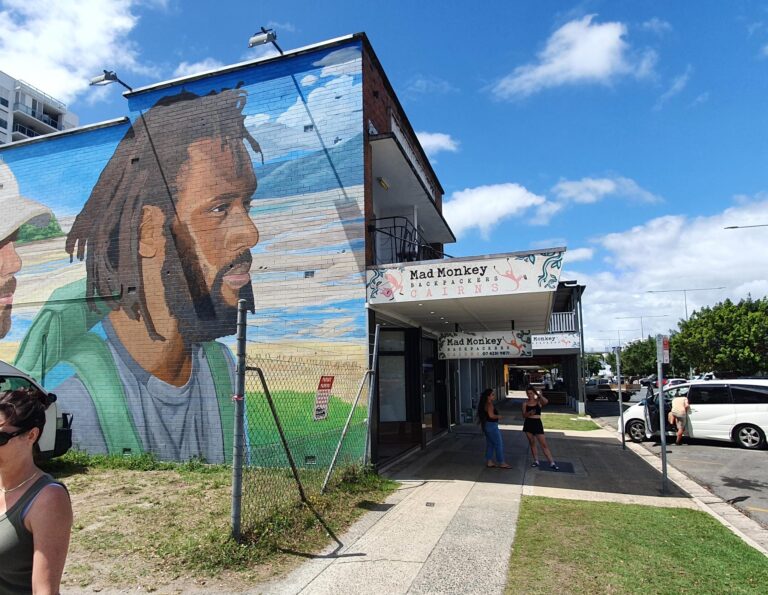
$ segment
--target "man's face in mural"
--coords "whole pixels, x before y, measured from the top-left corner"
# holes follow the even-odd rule
[[[170,232],[176,240],[166,239],[166,253],[164,266],[166,299],[171,315],[178,320],[180,333],[187,342],[201,342],[233,334],[236,330],[236,309],[238,299],[246,299],[248,308],[253,310],[254,300],[250,276],[251,258],[250,249],[258,243],[259,233],[249,214],[252,195],[256,188],[256,180],[249,156],[242,142],[231,140],[224,145],[219,137],[194,142],[188,149],[189,158],[179,171],[177,185],[176,217],[171,218]],[[177,290],[185,287],[189,289],[188,293]]]
[[[17,234],[15,233],[10,236],[0,241],[0,338],[5,337],[11,326],[11,314],[14,294],[16,289],[16,279],[14,275],[21,269],[22,262],[15,248],[14,243]]]

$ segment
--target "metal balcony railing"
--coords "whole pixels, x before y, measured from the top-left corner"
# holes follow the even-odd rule
[[[18,103],[14,103],[14,111],[20,111],[36,119],[57,130],[63,130],[63,128],[59,121],[38,110],[35,110],[24,104],[16,102]]]
[[[576,332],[580,329],[578,329],[576,312],[572,311],[566,312],[553,312],[551,316],[548,332],[550,333],[567,332]]]
[[[27,127],[17,123],[14,123],[12,132],[17,132],[24,135],[29,138],[35,137],[41,134]]]
[[[439,259],[450,256],[441,251],[434,248],[424,239],[416,227],[405,217],[398,216],[375,219],[368,224],[368,230],[372,235],[375,264],[381,264]]]

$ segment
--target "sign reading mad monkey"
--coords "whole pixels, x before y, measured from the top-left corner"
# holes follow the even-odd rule
[[[504,295],[523,293],[553,291],[557,288],[562,264],[563,251],[556,251],[503,256],[477,260],[464,260],[448,259],[428,264],[418,264],[369,270],[367,274],[367,297],[370,304],[420,301],[453,298]]]
[[[511,330],[509,331],[471,333],[467,332],[454,332],[441,334],[438,341],[439,359],[505,358],[511,358],[532,357],[532,344],[530,331],[522,330]]]

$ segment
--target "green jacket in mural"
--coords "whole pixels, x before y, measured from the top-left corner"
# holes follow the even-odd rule
[[[231,458],[233,415],[234,360],[229,349],[219,342],[213,341],[191,346],[192,370],[189,381],[182,387],[169,385],[142,369],[133,359],[115,333],[106,315],[109,310],[103,303],[85,299],[85,279],[57,289],[35,318],[19,349],[15,364],[42,380],[46,388],[57,393],[63,411],[74,413],[73,440],[75,447],[90,453],[132,454],[150,451],[167,460],[184,460],[200,458],[212,463],[228,462]]]

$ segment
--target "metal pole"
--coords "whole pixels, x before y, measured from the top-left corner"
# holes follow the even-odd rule
[[[365,381],[370,373],[368,369],[363,376],[355,399],[350,410],[350,412],[344,426],[338,443],[328,470],[321,488],[320,493],[324,494],[331,477],[334,468],[344,440],[346,435],[354,413],[365,385]]]
[[[666,434],[666,416],[664,403],[663,386],[663,365],[662,361],[663,355],[663,337],[659,333],[656,337],[657,349],[657,370],[658,392],[658,403],[660,426],[659,424],[662,467],[662,494],[668,493],[667,467]]]
[[[375,328],[373,354],[370,368],[369,383],[369,395],[367,407],[366,432],[364,455],[364,467],[370,463],[371,419],[376,391],[377,386],[378,350],[379,345],[380,329],[381,325],[377,324]]]
[[[234,422],[233,445],[231,522],[232,526],[232,535],[235,539],[239,539],[241,534],[242,478],[243,474],[244,430],[244,403],[246,360],[246,339],[247,319],[246,301],[242,298],[238,301],[237,328],[237,364],[235,384],[235,392],[233,396],[234,406]]]
[[[621,436],[622,444],[622,448],[626,450],[626,444],[625,440],[623,407],[622,388],[621,363],[620,356],[621,358],[621,347],[620,345],[615,349],[618,380],[618,391],[619,413],[620,422],[619,429]]]

